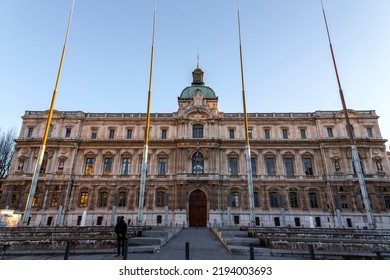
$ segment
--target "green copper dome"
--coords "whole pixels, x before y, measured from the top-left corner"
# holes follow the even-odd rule
[[[194,94],[198,91],[200,91],[202,94],[204,99],[215,99],[217,98],[214,92],[211,88],[207,86],[197,85],[193,85],[185,88],[182,92],[180,96],[180,99],[192,99]]]

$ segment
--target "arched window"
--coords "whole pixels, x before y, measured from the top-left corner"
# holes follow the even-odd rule
[[[80,192],[79,203],[79,207],[86,207],[88,202],[89,196],[89,192],[87,191],[82,191]]]
[[[198,151],[197,151],[193,154],[192,159],[192,173],[197,174],[203,174],[204,172],[204,158],[202,154]]]
[[[158,174],[161,175],[166,175],[167,171],[167,157],[164,155],[158,157]]]
[[[194,124],[193,127],[193,138],[203,138],[203,125],[199,124]]]

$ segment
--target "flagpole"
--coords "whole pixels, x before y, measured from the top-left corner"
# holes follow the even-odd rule
[[[375,220],[374,220],[371,206],[363,173],[357,148],[349,118],[348,112],[340,80],[337,67],[332,44],[326,16],[323,1],[321,0],[322,11],[325,24],[332,57],[333,64],[338,85],[340,97],[346,121],[347,134],[348,134],[350,140],[353,162],[359,182],[367,217],[369,226],[371,228],[376,228]]]
[[[239,9],[238,0],[237,1],[237,6],[238,24],[239,40],[240,62],[241,77],[242,91],[242,97],[244,116],[245,130],[246,152],[246,164],[247,168],[248,186],[249,197],[250,211],[250,222],[251,226],[255,224],[255,213],[254,200],[253,185],[253,181],[251,161],[250,142],[248,124],[248,119],[246,107],[246,96],[245,92],[244,73],[243,69],[242,48],[241,36],[240,17],[240,13]]]
[[[59,67],[56,80],[55,86],[52,97],[49,113],[47,121],[41,146],[38,155],[37,160],[34,171],[32,181],[28,198],[25,208],[23,219],[23,225],[27,225],[30,215],[30,211],[32,206],[32,202],[34,197],[41,167],[46,149],[46,145],[50,128],[52,118],[54,110],[54,107],[56,99],[58,86],[60,79],[60,74],[61,76],[63,62],[66,50],[66,46],[69,32],[71,23],[74,6],[75,0],[73,0],[72,3],[70,14],[67,27],[66,34]]]
[[[140,185],[139,204],[139,208],[138,223],[142,226],[143,220],[144,196],[145,190],[146,176],[147,168],[148,146],[149,140],[150,118],[150,109],[152,93],[152,76],[153,72],[154,52],[154,40],[155,36],[156,16],[156,0],[154,2],[153,30],[152,33],[151,60],[150,61],[149,86],[148,92],[147,111],[147,115],[145,133],[145,142],[143,152],[142,164],[141,169],[141,181]]]

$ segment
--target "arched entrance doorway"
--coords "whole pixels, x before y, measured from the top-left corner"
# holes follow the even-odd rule
[[[192,227],[206,227],[207,225],[207,200],[206,196],[204,192],[200,190],[196,190],[191,193],[189,200],[189,226]]]

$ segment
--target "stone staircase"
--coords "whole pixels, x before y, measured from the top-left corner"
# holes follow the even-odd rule
[[[244,230],[234,227],[226,227],[220,228],[213,229],[214,232],[230,253],[235,254],[249,254],[250,250],[250,245],[253,244],[254,248],[260,247],[260,243],[259,239],[249,236],[248,231]]]
[[[128,254],[145,253],[155,253],[171,239],[175,235],[183,229],[180,227],[152,227],[147,230],[143,230],[141,236],[129,238],[128,243]]]

